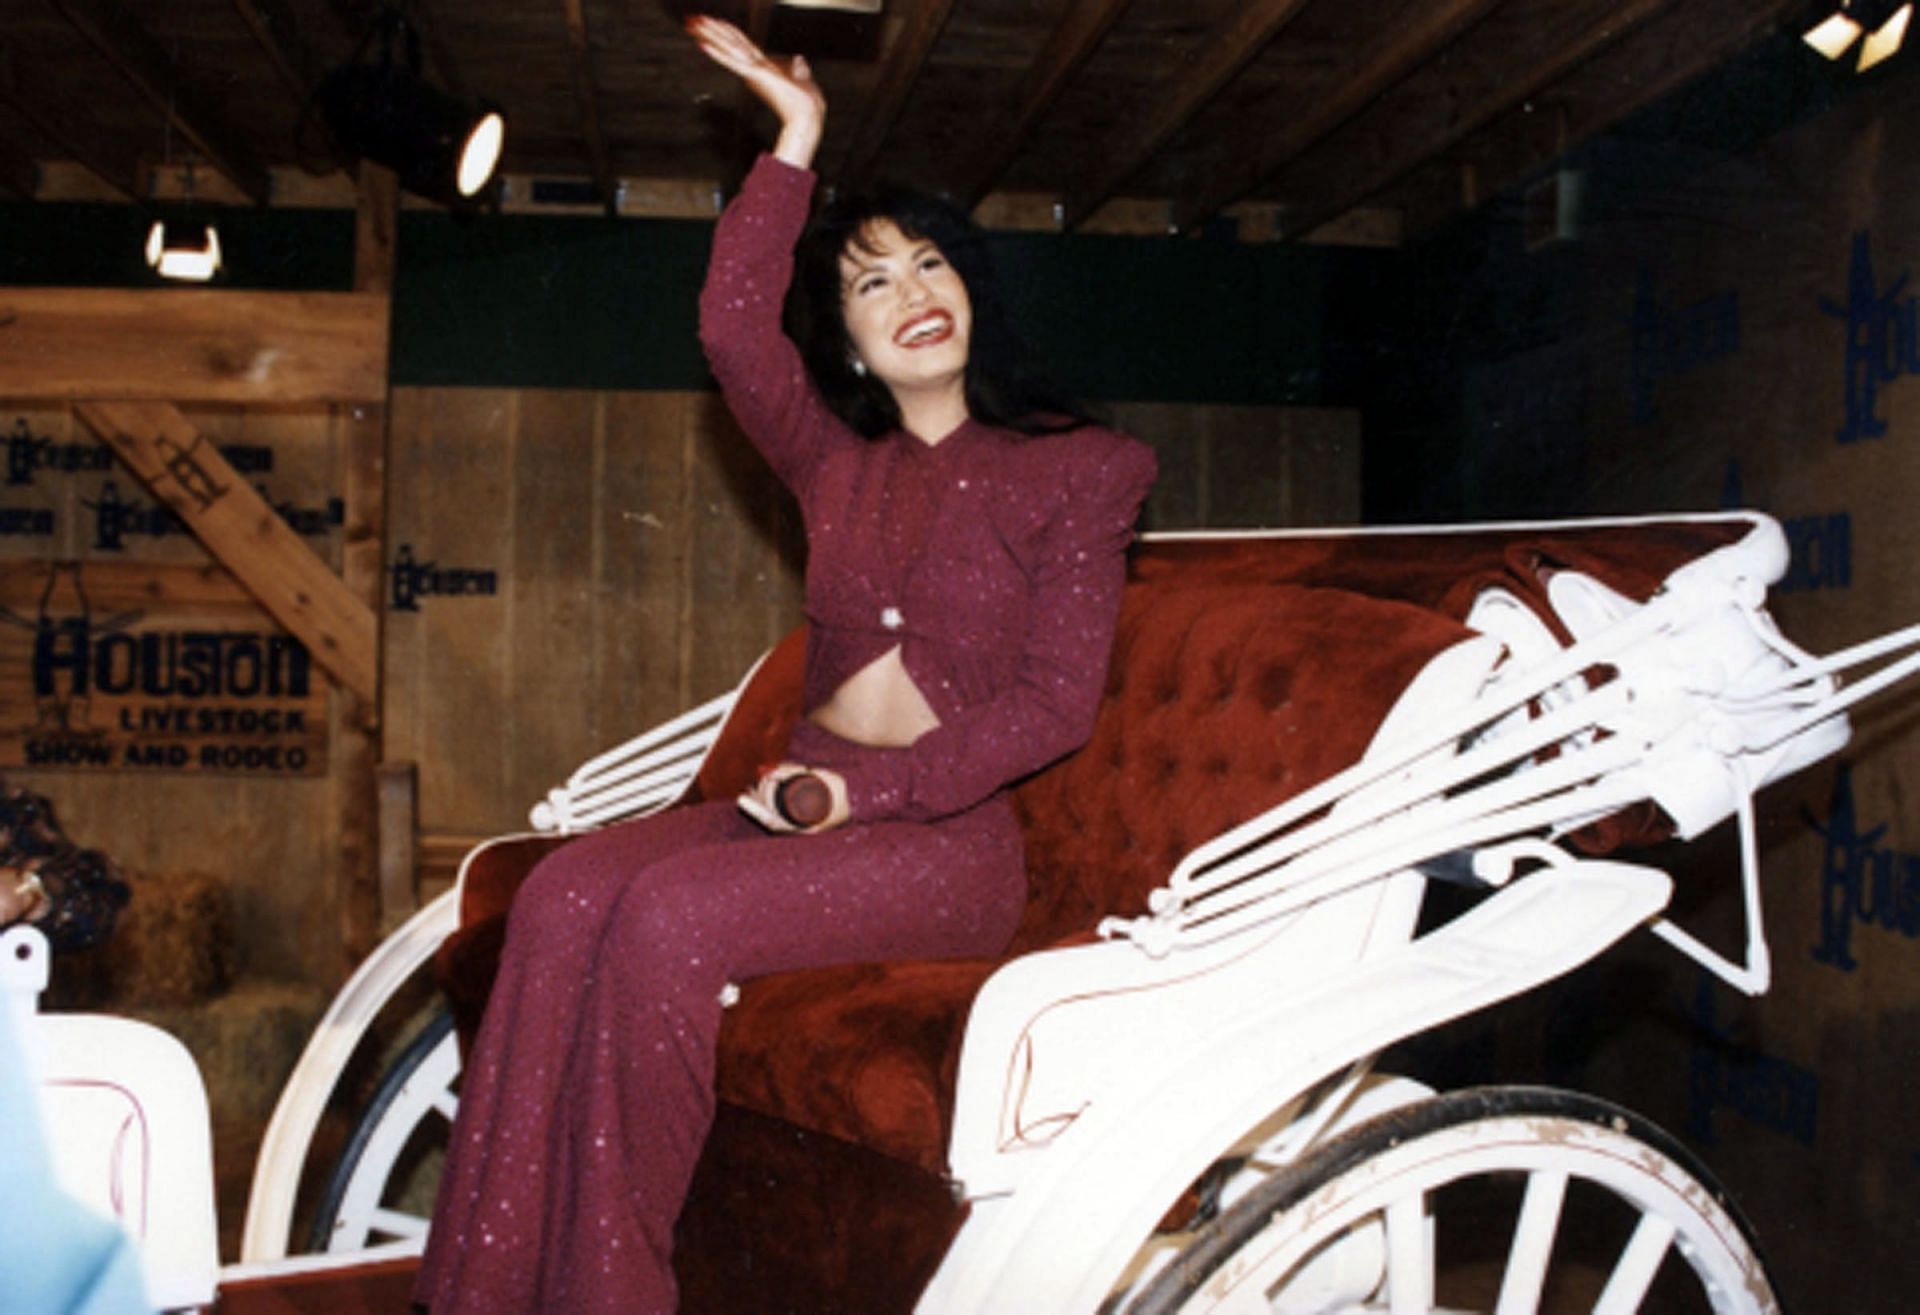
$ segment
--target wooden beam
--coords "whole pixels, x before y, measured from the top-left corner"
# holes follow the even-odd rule
[[[609,217],[618,214],[618,197],[601,119],[598,91],[593,69],[589,37],[583,0],[563,0],[571,53],[571,70],[577,110],[595,188]]]
[[[0,396],[15,401],[168,397],[180,402],[249,403],[382,402],[386,396],[388,298],[355,293],[265,293],[194,289],[0,288]]]
[[[202,157],[255,204],[266,205],[271,187],[269,171],[243,144],[230,123],[198,102],[189,89],[190,81],[168,53],[114,0],[51,0],[67,18],[163,114]]]
[[[1091,0],[1068,6],[1049,34],[1048,39],[1027,71],[1012,100],[980,137],[980,148],[960,172],[953,193],[970,210],[987,193],[1024,144],[1032,128],[1049,109],[1132,0]]]
[[[905,7],[896,0],[895,8],[907,8],[906,16],[889,22],[894,25],[874,88],[862,109],[859,124],[839,170],[840,183],[854,189],[868,184],[882,149],[897,120],[929,54],[951,12],[955,0],[918,0]]]
[[[1444,171],[1447,199],[1442,203],[1408,207],[1410,236],[1415,236],[1451,214],[1478,206],[1565,153],[1567,149],[1682,88],[1743,50],[1797,8],[1794,0],[1698,0],[1670,8],[1614,45],[1554,89],[1555,113],[1549,127],[1536,126],[1531,140],[1496,129],[1480,134],[1488,147],[1470,138],[1455,154],[1463,156]],[[1509,137],[1526,142],[1520,151],[1492,150],[1490,140]],[[1459,184],[1465,176],[1473,180],[1469,196]],[[1536,113],[1523,117],[1536,123],[1544,116]],[[1399,188],[1395,198],[1404,200],[1406,188]],[[1510,108],[1508,123],[1520,123]]]
[[[1197,198],[1176,204],[1172,223],[1177,230],[1189,231],[1257,188],[1271,174],[1338,127],[1396,83],[1444,49],[1484,15],[1498,0],[1432,0],[1414,9],[1416,16],[1387,36],[1375,54],[1337,84],[1330,95],[1318,97],[1305,113],[1290,99],[1285,106],[1288,117],[1275,124],[1249,125],[1248,137],[1236,145]]]
[[[0,101],[72,160],[81,165],[129,201],[142,201],[146,191],[143,175],[136,156],[121,143],[84,139],[71,131],[75,116],[61,111],[66,95],[56,81],[22,66],[13,51],[0,52]]]
[[[1673,0],[1601,0],[1599,17],[1512,80],[1501,82],[1462,111],[1455,112],[1380,163],[1333,183],[1316,204],[1282,213],[1279,237],[1289,238],[1310,233],[1362,203],[1423,162],[1438,156],[1514,107],[1531,100],[1663,10]]]
[[[1069,192],[1063,204],[1063,225],[1070,229],[1080,226],[1143,168],[1174,134],[1219,93],[1303,7],[1306,0],[1259,0],[1237,6],[1233,17],[1220,27],[1197,54],[1182,63],[1182,71],[1170,85],[1151,89],[1146,96],[1153,108],[1127,139],[1101,152],[1107,161],[1091,181]]]
[[[318,80],[315,60],[300,35],[296,19],[284,0],[232,0],[235,9],[297,106],[304,106]]]
[[[731,93],[733,108],[731,129],[724,134],[725,140],[721,147],[722,167],[719,190],[722,195],[730,196],[737,192],[761,147],[755,129],[763,113],[762,104],[743,84],[735,82]],[[763,49],[769,49],[775,0],[747,0],[746,9],[738,24],[753,43]]]
[[[111,448],[157,499],[189,526],[215,559],[239,579],[281,625],[305,644],[313,657],[335,680],[361,698],[372,699],[377,689],[376,623],[373,615],[182,413],[169,402],[76,402],[75,413]]]
[[[383,753],[383,709],[381,669],[387,506],[385,483],[389,434],[387,398],[354,404],[339,411],[344,468],[341,480],[345,513],[341,553],[341,584],[346,592],[372,619],[374,664],[372,693],[344,687],[337,696],[332,759],[335,799],[336,865],[333,876],[345,964],[351,967],[373,950],[390,920],[410,913],[410,891],[391,902],[383,878],[383,836],[379,768]],[[354,288],[389,305],[396,269],[399,189],[395,172],[377,164],[361,164],[357,189]]]

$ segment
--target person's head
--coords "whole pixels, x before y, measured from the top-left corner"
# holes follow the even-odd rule
[[[789,324],[818,386],[831,407],[858,432],[874,437],[901,423],[896,391],[958,377],[970,415],[983,422],[1033,433],[1069,428],[1085,419],[1079,407],[1036,377],[1001,302],[985,235],[961,210],[937,198],[911,191],[891,189],[834,201],[818,216],[799,249]]]

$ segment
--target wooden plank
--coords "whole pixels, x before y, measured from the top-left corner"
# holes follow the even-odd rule
[[[508,708],[514,700],[544,701],[539,672],[514,671],[517,581],[508,570],[515,533],[513,476],[522,393],[490,389],[403,389],[394,398],[392,484],[417,493],[394,501],[389,529],[393,560],[419,569],[496,571],[497,593],[488,595],[391,597],[385,619],[386,643],[384,750],[389,757],[419,763],[419,813],[422,830],[490,833],[523,827],[532,801],[514,778],[515,746],[507,729]],[[542,793],[554,782],[542,781],[533,793]]]
[[[1284,213],[1281,220],[1281,237],[1299,237],[1341,217],[1421,163],[1433,159],[1515,107],[1538,96],[1568,74],[1660,12],[1673,0],[1629,0],[1624,4],[1603,0],[1597,17],[1518,76],[1504,80],[1461,110],[1455,97],[1445,99],[1446,116],[1378,162],[1354,160],[1355,167],[1320,190],[1318,202]]]
[[[1090,182],[1071,191],[1063,205],[1064,227],[1077,228],[1110,199],[1293,18],[1304,5],[1305,0],[1258,0],[1240,6],[1231,21],[1221,27],[1193,58],[1183,63],[1181,75],[1169,86],[1155,88],[1146,96],[1153,109],[1127,140],[1100,152],[1107,162]]]
[[[1360,110],[1454,41],[1489,11],[1498,0],[1449,0],[1420,7],[1418,17],[1392,33],[1366,62],[1341,79],[1335,89],[1303,114],[1294,113],[1278,123],[1252,122],[1246,125],[1246,137],[1225,147],[1215,171],[1196,198],[1175,205],[1174,227],[1188,232],[1250,192],[1275,171],[1356,115]]]
[[[417,878],[417,767],[412,762],[385,762],[378,764],[378,863],[383,932],[391,932],[418,909]]]
[[[269,293],[176,289],[159,290],[0,288],[0,397],[16,401],[166,397],[178,403],[243,403],[380,402],[385,397],[388,336],[388,298],[360,293]]]
[[[603,745],[610,746],[689,707],[681,651],[684,635],[682,607],[691,553],[691,490],[687,466],[689,413],[696,394],[622,393],[611,399],[598,464],[600,532],[596,580],[610,607],[597,632],[596,683],[600,690],[597,730]]]
[[[200,100],[193,90],[195,82],[214,79],[186,70],[115,0],[52,0],[55,5],[175,127],[194,149],[256,204],[266,205],[272,189],[267,169],[244,144],[237,127]]]
[[[521,809],[603,747],[592,735],[592,705],[599,698],[601,682],[595,678],[593,635],[600,611],[594,580],[596,518],[588,513],[598,495],[593,483],[600,408],[593,392],[531,389],[521,395],[511,463],[514,531],[506,564],[515,617],[508,638],[515,681],[499,721],[513,750],[507,770]]]
[[[780,610],[789,594],[781,579],[786,570],[780,547],[792,498],[738,429],[717,393],[698,396],[691,412],[691,533],[685,630],[685,707],[725,691],[798,617]]]
[[[618,196],[612,172],[599,105],[599,94],[593,71],[590,40],[583,0],[563,0],[570,50],[570,66],[581,132],[595,188],[609,217],[618,214]]]
[[[25,120],[33,129],[99,179],[121,199],[138,202],[144,200],[139,160],[125,143],[97,134],[75,131],[75,115],[58,113],[62,101],[57,82],[37,68],[23,67],[16,53],[9,50],[0,53],[0,103]]]
[[[1051,28],[1046,42],[1031,64],[1012,100],[981,136],[979,150],[959,174],[954,193],[969,208],[981,199],[1027,140],[1035,124],[1042,118],[1132,0],[1092,0],[1068,6]]]
[[[859,123],[840,169],[839,180],[846,188],[859,188],[869,183],[879,156],[902,111],[921,70],[952,9],[954,0],[916,0],[904,18],[888,21],[892,30],[873,91],[862,108]]]
[[[341,582],[345,592],[371,619],[372,689],[342,688],[335,701],[335,776],[336,834],[334,879],[345,962],[353,965],[372,952],[383,934],[415,908],[410,854],[399,864],[405,879],[393,878],[385,841],[387,800],[379,773],[382,750],[383,685],[381,675],[386,508],[385,478],[388,456],[388,407],[382,401],[349,404],[338,412],[342,425],[344,530],[341,549]],[[395,280],[398,186],[395,171],[375,163],[362,163],[357,176],[354,290],[387,302]],[[411,837],[413,792],[408,786],[405,837]]]
[[[263,52],[296,106],[304,106],[315,83],[317,62],[299,32],[297,20],[286,0],[232,0],[235,10]]]
[[[167,403],[81,402],[75,410],[167,507],[193,528],[210,553],[244,583],[279,622],[307,645],[313,656],[337,681],[367,701],[377,697],[377,628],[374,616],[214,449],[181,411]]]

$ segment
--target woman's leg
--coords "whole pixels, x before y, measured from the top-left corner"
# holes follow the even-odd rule
[[[568,1140],[560,1158],[566,1187],[550,1196],[539,1301],[541,1310],[663,1315],[675,1309],[671,1234],[713,1115],[713,1067],[723,985],[782,970],[879,959],[975,956],[1000,952],[1015,927],[1026,893],[1021,841],[1008,807],[999,802],[935,825],[883,824],[850,827],[815,837],[754,839],[716,848],[688,849],[658,863],[617,897],[593,964],[578,1037],[565,1080]]]
[[[478,1036],[465,1065],[459,1112],[451,1140],[416,1294],[436,1315],[534,1311],[544,1200],[552,1189],[563,1073],[577,1033],[584,985],[610,910],[622,891],[661,857],[761,832],[728,802],[664,812],[580,837],[546,857],[531,873],[514,900],[499,970]]]

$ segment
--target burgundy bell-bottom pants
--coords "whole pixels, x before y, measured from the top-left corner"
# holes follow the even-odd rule
[[[527,878],[512,907],[499,974],[464,1076],[460,1104],[416,1293],[434,1315],[482,1313],[668,1315],[677,1303],[671,1260],[673,1230],[714,1113],[714,1059],[725,985],[776,972],[845,962],[995,955],[1012,936],[1026,897],[1022,844],[1009,802],[999,796],[965,813],[933,823],[854,824],[816,836],[770,836],[726,801],[677,809],[583,836],[549,855]],[[823,734],[803,724],[791,753],[796,760],[831,765]]]

